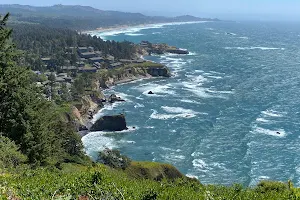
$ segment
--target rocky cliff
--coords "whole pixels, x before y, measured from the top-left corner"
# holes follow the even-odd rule
[[[107,87],[121,83],[123,83],[144,78],[159,77],[170,77],[171,75],[169,69],[165,66],[161,64],[150,62],[145,62],[147,63],[137,64],[132,64],[118,69],[110,70],[110,74],[107,77],[104,85],[102,80],[101,83],[102,81],[101,87]]]
[[[90,122],[94,115],[103,107],[103,103],[102,103],[105,98],[103,93],[101,92],[94,92],[90,94],[82,96],[79,102],[75,103],[72,107],[72,116],[74,117],[77,130],[80,131],[86,130],[91,126],[91,122]]]

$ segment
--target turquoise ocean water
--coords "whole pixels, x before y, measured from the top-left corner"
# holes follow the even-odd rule
[[[98,151],[106,147],[117,148],[134,160],[142,160],[163,162],[173,164],[183,173],[197,178],[203,183],[209,183],[229,185],[236,182],[246,185],[252,185],[263,179],[268,179],[284,181],[291,179],[296,185],[300,186],[300,25],[295,23],[255,22],[211,22],[207,23],[160,25],[152,25],[145,28],[132,28],[125,30],[103,33],[92,32],[105,39],[122,41],[127,40],[137,43],[144,39],[154,43],[166,43],[190,50],[191,54],[180,56],[171,54],[159,56],[145,57],[147,59],[166,64],[171,70],[174,76],[166,79],[162,78],[149,80],[143,80],[117,86],[106,91],[107,94],[115,93],[124,98],[126,102],[107,106],[96,116],[125,112],[128,124],[131,128],[127,131],[119,133],[109,133],[99,132],[91,133],[82,139],[88,154],[95,157]],[[147,95],[149,90],[154,91],[154,95]]]

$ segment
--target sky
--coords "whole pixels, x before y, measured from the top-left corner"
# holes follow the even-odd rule
[[[293,20],[300,20],[300,0],[53,0],[49,1],[33,0],[1,0],[0,4],[18,4],[40,6],[50,6],[55,4],[74,5],[81,5],[90,6],[104,10],[113,10],[131,12],[139,12],[148,15],[153,15],[172,16],[188,14],[200,17],[216,17],[224,19],[245,19],[264,20],[262,19],[270,20],[274,19]]]

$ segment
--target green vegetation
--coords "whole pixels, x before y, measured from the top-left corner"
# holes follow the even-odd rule
[[[55,164],[62,162],[66,159],[70,160],[70,157],[85,157],[82,151],[82,145],[80,139],[71,124],[64,121],[62,117],[64,113],[59,112],[62,108],[52,102],[45,99],[42,92],[31,79],[32,74],[30,70],[25,67],[19,66],[14,62],[20,58],[10,41],[11,30],[5,27],[9,14],[0,19],[0,105],[0,127],[1,139],[12,146],[12,150],[17,151],[13,144],[14,143],[20,148],[20,152],[27,157],[26,162],[36,166],[42,165]],[[23,161],[16,152],[7,152],[13,156],[17,156],[19,161]],[[5,153],[7,146],[1,146]],[[11,140],[11,142],[6,140]]]
[[[98,161],[110,167],[118,169],[118,168],[121,169],[125,170],[126,168],[130,166],[131,161],[127,156],[121,155],[119,151],[115,149],[111,150],[112,149],[106,149],[99,153],[99,157]]]
[[[9,25],[14,30],[12,35],[13,41],[17,44],[17,48],[24,51],[24,60],[22,62],[34,70],[40,70],[45,71],[46,69],[42,63],[41,58],[46,57],[51,58],[52,71],[59,71],[61,66],[74,65],[79,59],[76,51],[65,49],[69,47],[93,47],[95,51],[102,51],[103,55],[113,55],[117,59],[121,58],[126,59],[124,58],[130,59],[135,52],[135,47],[131,43],[126,41],[122,42],[109,41],[105,41],[95,36],[93,37],[86,34],[80,34],[75,31],[63,28],[53,28],[38,24],[23,24],[13,23]]]
[[[226,199],[256,199],[269,200],[286,199],[293,200],[300,199],[300,189],[293,187],[292,182],[284,183],[263,181],[255,187],[244,188],[240,185],[227,186],[209,185],[203,185],[197,180],[185,177],[172,165],[149,162],[135,162],[115,150],[107,150],[100,154],[100,161],[109,166],[92,162],[88,157],[84,155],[83,148],[80,138],[76,131],[70,115],[70,102],[66,102],[69,97],[66,86],[62,86],[62,96],[66,95],[60,103],[56,100],[47,100],[40,88],[36,86],[35,79],[45,80],[44,76],[33,76],[32,72],[21,63],[22,54],[16,50],[10,38],[12,32],[6,25],[9,15],[0,16],[0,144],[0,199],[77,199],[140,199],[144,200],[159,199],[201,199],[205,200]],[[160,68],[161,66],[150,63],[128,65],[122,69],[104,70],[94,74],[83,74],[75,81],[72,93],[73,97],[81,93],[100,98],[101,94],[95,92],[95,80],[105,80],[111,76],[115,76],[122,70],[131,70],[132,75],[138,72],[133,70],[144,70],[148,67]],[[54,82],[55,77],[50,76],[49,81]]]
[[[141,174],[141,170],[137,170],[131,169],[130,176],[126,170],[117,170],[100,165],[85,167],[80,165],[68,164],[63,164],[61,170],[53,169],[19,170],[19,172],[13,174],[7,173],[0,175],[0,199],[16,198],[25,199],[76,199],[86,197],[91,199],[160,199],[213,200],[226,199],[273,200],[284,199],[291,200],[300,198],[299,193],[299,189],[295,188],[288,184],[277,182],[268,182],[264,181],[257,186],[252,188],[244,188],[240,185],[234,185],[229,187],[214,185],[203,185],[193,179],[165,177],[159,181],[155,181],[151,177],[147,178],[132,178],[137,177]],[[168,165],[162,167],[157,163],[148,163],[138,162],[139,169],[144,169],[156,174],[156,168],[164,168]]]

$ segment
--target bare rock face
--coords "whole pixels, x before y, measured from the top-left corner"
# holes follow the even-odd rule
[[[119,114],[121,115],[107,116],[101,117],[100,119],[96,121],[94,125],[91,127],[90,131],[121,131],[126,130],[128,129],[126,123],[125,117],[123,114]]]

